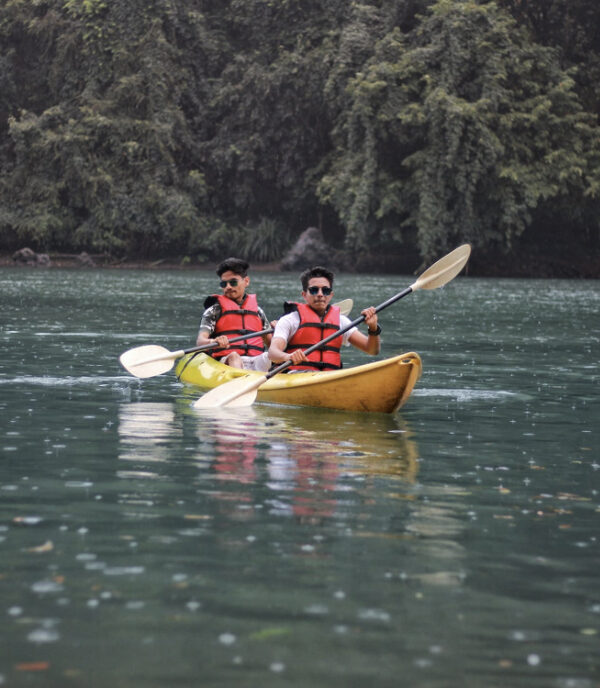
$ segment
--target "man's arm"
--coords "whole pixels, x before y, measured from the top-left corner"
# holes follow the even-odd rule
[[[273,336],[268,354],[271,361],[278,363],[282,363],[289,360],[295,365],[308,360],[303,350],[298,349],[291,353],[286,353],[285,349],[287,345],[287,340],[282,338]]]
[[[229,344],[229,340],[225,334],[215,338],[211,338],[208,330],[201,328],[198,333],[196,343],[197,346],[201,346],[216,343],[220,346],[217,348],[227,348]]]
[[[371,355],[377,355],[380,350],[380,340],[378,323],[377,318],[377,314],[374,307],[369,307],[360,313],[365,316],[365,322],[367,325],[369,333],[368,336],[362,333],[357,329],[349,336],[348,341],[357,348]]]
[[[299,320],[297,313],[291,313],[278,320],[273,334],[268,353],[270,360],[276,363],[282,363],[290,359],[293,364],[298,364],[307,360],[303,350],[297,350],[290,354],[285,351],[288,342],[298,328]]]
[[[227,348],[229,341],[226,335],[222,335],[216,338],[211,338],[211,335],[214,331],[218,319],[221,313],[220,306],[217,303],[205,310],[202,316],[199,330],[196,342],[197,346],[200,346],[217,342],[220,348]]]

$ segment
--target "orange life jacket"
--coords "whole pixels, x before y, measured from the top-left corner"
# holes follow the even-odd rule
[[[256,295],[248,293],[241,305],[222,295],[211,295],[205,301],[205,309],[218,302],[221,308],[221,315],[215,325],[214,337],[222,335],[233,337],[263,330],[263,322],[258,312],[258,307]],[[219,349],[211,352],[211,356],[218,359],[226,356],[230,353],[235,352],[247,356],[257,356],[264,352],[265,348],[262,337],[258,336],[237,342],[226,349]]]
[[[298,349],[305,349],[315,344],[340,329],[340,309],[336,306],[329,306],[323,317],[319,316],[311,307],[304,303],[288,303],[285,304],[286,310],[297,310],[300,318],[300,326],[288,342],[285,352],[290,353]],[[338,369],[342,367],[340,352],[343,337],[339,336],[332,340],[326,345],[308,354],[308,362],[289,366],[287,370],[301,370],[306,371]]]

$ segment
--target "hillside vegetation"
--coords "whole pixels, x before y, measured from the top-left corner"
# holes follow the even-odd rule
[[[596,0],[437,0],[83,0],[4,0],[0,8],[0,250],[9,251],[27,245],[35,250],[82,251],[132,257],[187,256],[190,261],[214,260],[234,251],[257,261],[276,261],[306,226],[321,226],[326,238],[360,263],[367,256],[417,255],[425,262],[467,240],[481,257],[513,256],[520,246],[530,256],[592,256],[599,248],[600,188],[600,3]]]

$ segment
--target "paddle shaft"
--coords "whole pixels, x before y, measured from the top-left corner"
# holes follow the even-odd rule
[[[305,356],[321,348],[334,339],[342,335],[365,320],[365,316],[361,315],[344,327],[338,330],[317,343],[304,350]],[[410,286],[387,300],[375,308],[376,313],[380,311],[409,294],[413,291],[413,287]],[[290,359],[268,372],[265,377],[269,379],[278,373],[283,371],[293,363]]]
[[[230,344],[236,342],[251,338],[257,337],[269,334],[273,332],[273,328],[269,328],[257,332],[253,332],[247,333],[228,340]],[[209,344],[197,346],[184,351],[184,355],[196,352],[211,349],[220,346],[216,343],[209,343]]]
[[[183,350],[173,352],[169,352],[153,358],[144,360],[134,365],[141,365],[158,361],[163,360],[178,358],[188,354],[217,348],[220,346],[216,343],[210,343]],[[262,336],[273,332],[272,327],[261,331],[249,333],[230,339],[228,343],[232,343],[255,337]]]

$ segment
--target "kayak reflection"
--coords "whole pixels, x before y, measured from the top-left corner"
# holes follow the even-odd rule
[[[413,482],[418,472],[418,450],[411,431],[408,426],[400,417],[387,415],[339,412],[322,409],[303,409],[261,406],[256,409],[257,415],[264,423],[268,435],[273,441],[284,440],[289,444],[288,451],[291,457],[310,455],[315,460],[324,458],[335,462],[343,472],[360,473],[367,477],[380,475],[395,476],[405,481]]]
[[[199,438],[205,444],[211,436],[215,452],[213,469],[218,479],[249,483],[260,481],[271,491],[264,504],[273,514],[294,516],[303,521],[319,520],[335,514],[341,500],[358,487],[355,479],[360,478],[360,489],[366,488],[365,481],[373,481],[382,476],[407,482],[414,482],[418,468],[418,449],[410,431],[400,418],[392,416],[340,413],[333,411],[262,406],[248,409],[219,409],[197,415],[197,430]],[[231,502],[233,497],[229,492],[225,498]]]
[[[293,408],[265,405],[243,409],[218,409],[207,412],[192,411],[185,398],[174,403],[139,402],[122,404],[119,414],[119,458],[129,465],[120,467],[117,477],[137,480],[169,476],[170,481],[181,481],[188,486],[201,484],[204,493],[220,502],[218,511],[238,520],[245,519],[258,509],[278,515],[292,515],[301,520],[320,519],[334,515],[349,493],[366,490],[376,491],[375,481],[383,479],[388,490],[391,480],[403,484],[414,483],[418,469],[418,450],[409,427],[400,416],[339,412],[322,409]]]
[[[434,586],[460,586],[464,578],[462,534],[470,506],[469,493],[450,485],[416,481],[420,462],[418,447],[410,427],[400,416],[376,415],[262,405],[245,409],[221,409],[199,413],[191,409],[186,398],[173,403],[123,403],[119,413],[119,459],[123,461],[117,473],[122,482],[118,500],[138,522],[169,516],[168,527],[159,537],[167,538],[226,534],[227,546],[243,547],[244,539],[235,526],[241,523],[270,528],[281,518],[308,525],[332,522],[339,528],[348,529],[355,538],[400,539],[415,555],[402,560],[402,569],[392,575]]]

